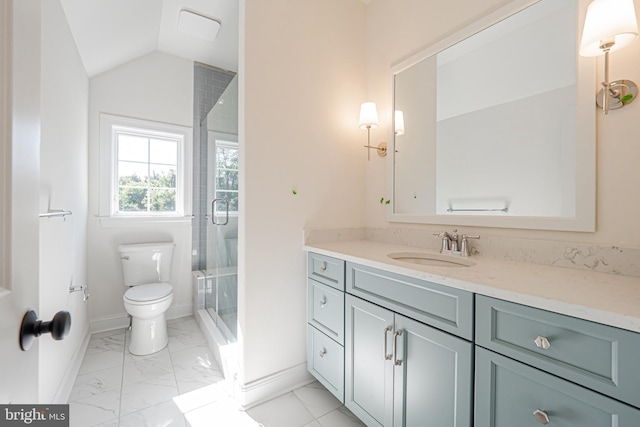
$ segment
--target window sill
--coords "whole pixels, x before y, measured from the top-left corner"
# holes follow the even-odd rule
[[[192,216],[168,217],[155,216],[135,217],[120,217],[102,216],[97,218],[102,228],[125,228],[151,226],[159,224],[184,225],[190,225],[192,221]]]

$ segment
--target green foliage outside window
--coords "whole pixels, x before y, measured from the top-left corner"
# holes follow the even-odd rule
[[[176,212],[176,171],[171,169],[166,173],[152,172],[149,182],[145,177],[140,177],[135,173],[131,175],[121,176],[119,180],[119,203],[118,210],[121,212]]]
[[[219,146],[216,149],[216,198],[225,199],[229,202],[229,212],[238,212],[238,151],[237,147]],[[218,203],[216,206],[216,211],[221,212],[227,211],[224,203]]]

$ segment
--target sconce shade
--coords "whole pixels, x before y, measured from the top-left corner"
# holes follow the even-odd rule
[[[374,102],[366,102],[361,105],[359,123],[359,127],[363,129],[368,128],[374,128],[378,126],[378,118],[376,106]]]
[[[400,110],[395,110],[395,116],[394,120],[395,126],[395,135],[403,135],[405,132],[405,127],[404,123],[403,112]]]
[[[580,54],[587,57],[603,55],[604,51],[601,47],[604,41],[616,43],[611,47],[610,53],[624,48],[636,39],[638,35],[638,27],[633,0],[594,0],[588,7],[586,18],[581,41]]]

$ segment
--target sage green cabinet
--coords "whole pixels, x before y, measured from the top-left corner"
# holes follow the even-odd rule
[[[444,331],[461,337],[468,340],[473,340],[473,313],[474,297],[472,293],[462,290],[358,264],[346,262],[346,292],[394,311]]]
[[[475,427],[536,427],[547,424],[554,427],[640,427],[640,410],[608,397],[493,352],[479,347],[476,350]]]
[[[345,405],[368,426],[408,427],[433,426],[471,427],[472,399],[473,345],[469,342],[351,295],[346,295],[345,338]]]
[[[307,370],[339,400],[344,403],[344,270],[344,261],[339,259],[309,252],[308,258],[307,299]]]
[[[476,299],[476,343],[481,346],[617,399],[636,407],[640,407],[640,334],[589,321],[534,308],[510,302],[478,295]]]

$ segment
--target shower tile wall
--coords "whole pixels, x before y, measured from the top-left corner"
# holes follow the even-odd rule
[[[207,193],[207,161],[208,151],[206,117],[209,112],[219,99],[235,75],[234,73],[209,67],[201,64],[195,64],[194,69],[194,121],[193,126],[194,130],[193,153],[193,213],[194,217],[193,224],[192,247],[195,252],[192,256],[192,270],[206,269],[207,211],[208,206]]]

